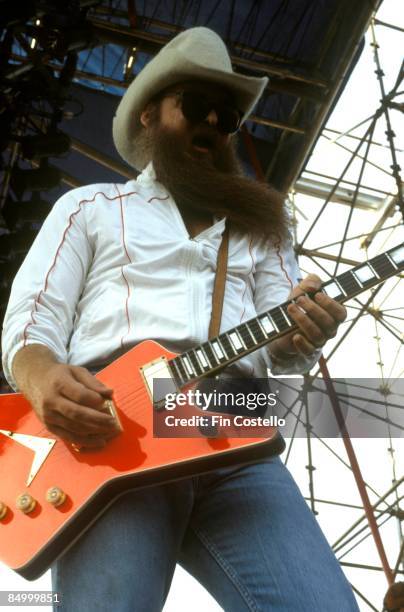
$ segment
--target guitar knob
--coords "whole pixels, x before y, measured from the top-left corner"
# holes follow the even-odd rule
[[[8,508],[6,504],[2,502],[0,502],[0,520],[2,520],[6,515],[8,511]]]
[[[46,494],[46,498],[47,502],[48,502],[55,507],[57,507],[63,504],[66,499],[66,495],[63,490],[56,486],[49,489],[48,490]]]
[[[35,499],[29,494],[27,493],[23,493],[17,498],[16,503],[18,509],[25,514],[28,514],[32,512],[35,508],[37,503]]]

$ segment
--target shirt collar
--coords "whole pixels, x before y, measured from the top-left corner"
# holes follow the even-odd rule
[[[144,168],[140,175],[137,178],[137,180],[143,183],[152,182],[156,180],[156,176],[152,161],[150,161],[148,165]]]

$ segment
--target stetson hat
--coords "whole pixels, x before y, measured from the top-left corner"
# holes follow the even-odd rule
[[[267,77],[250,77],[235,73],[232,68],[230,57],[223,41],[214,31],[204,27],[195,27],[182,32],[169,41],[135,78],[124,95],[117,109],[113,124],[113,136],[115,145],[122,158],[135,168],[141,170],[137,161],[134,140],[138,131],[141,127],[140,116],[148,102],[161,91],[176,83],[187,80],[203,80],[218,83],[233,93],[235,105],[243,112],[242,122],[244,122],[260,97],[268,81]]]

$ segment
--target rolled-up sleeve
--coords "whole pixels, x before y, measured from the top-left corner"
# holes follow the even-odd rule
[[[255,282],[254,303],[258,313],[266,312],[288,300],[292,288],[297,285],[302,276],[295,257],[291,236],[282,241],[267,243],[262,247],[265,254],[257,264],[255,274]],[[318,360],[321,355],[321,350],[316,350],[311,357],[299,355],[289,360],[287,364],[280,365],[272,363],[269,351],[267,351],[268,365],[273,375],[280,375],[301,374],[309,371]]]
[[[16,390],[16,385],[12,372],[12,362],[16,353],[23,347],[29,344],[42,344],[52,350],[58,359],[63,362],[67,360],[67,348],[72,330],[76,306],[84,285],[87,273],[92,260],[92,250],[87,237],[84,214],[80,199],[80,190],[72,190],[58,200],[45,221],[14,280],[3,324],[2,349],[3,371],[8,382]]]

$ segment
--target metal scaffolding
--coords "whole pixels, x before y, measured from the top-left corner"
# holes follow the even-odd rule
[[[402,63],[390,91],[386,91],[377,35],[377,27],[390,27],[402,33],[401,29],[373,18],[370,25],[370,42],[376,67],[375,76],[380,86],[380,102],[373,114],[364,121],[362,126],[349,126],[333,140],[335,147],[343,147],[348,154],[345,166],[339,176],[332,178],[315,171],[316,178],[327,181],[328,194],[301,234],[297,237],[296,250],[303,268],[311,268],[314,263],[321,276],[334,277],[344,264],[354,265],[359,258],[352,259],[353,243],[363,252],[363,260],[384,249],[386,244],[403,241],[403,196],[401,170],[398,161],[400,151],[396,147],[394,124],[399,121],[403,106],[399,101],[400,87],[404,75]],[[404,495],[402,469],[393,461],[398,442],[392,435],[388,413],[388,396],[396,377],[402,377],[404,328],[403,287],[403,273],[385,286],[380,285],[363,299],[355,299],[348,303],[348,317],[343,334],[320,361],[319,367],[310,378],[311,381],[320,375],[327,382],[331,404],[344,432],[344,422],[341,411],[341,402],[329,374],[329,362],[347,347],[346,340],[352,340],[353,329],[367,317],[374,320],[374,340],[378,358],[377,364],[384,393],[380,394],[380,403],[385,405],[385,435],[391,460],[391,487],[383,494],[372,491],[371,483],[366,483],[355,454],[355,447],[360,442],[352,440],[346,432],[342,439],[350,462],[345,464],[355,478],[364,509],[363,515],[335,540],[333,548],[342,566],[370,571],[384,572],[388,584],[392,584],[404,571],[402,522],[404,518],[403,499]],[[371,230],[358,233],[353,230],[355,216],[359,210],[358,201],[362,198],[362,208],[366,208],[366,199],[361,195],[365,170],[373,166],[393,178],[389,193],[380,194],[379,218]],[[349,208],[344,220],[336,230],[341,236],[332,243],[325,244],[321,239],[321,224],[332,206],[342,206],[335,196],[348,176],[348,170],[356,163],[357,179],[350,177],[351,195],[342,203]],[[386,166],[381,167],[372,161],[372,147],[382,146],[374,141],[375,128],[384,120],[387,143]],[[299,218],[301,205],[298,192],[318,196],[318,187],[307,182],[303,187],[299,178],[290,197],[295,204],[294,217]],[[357,560],[361,553],[361,544],[370,537],[374,539],[380,563],[372,565]],[[312,452],[308,449],[308,487],[310,494],[308,500],[313,510],[319,501],[316,497],[313,473],[316,468]],[[383,593],[375,602],[364,589],[352,584],[354,590],[365,609],[380,610]],[[387,526],[396,521],[397,531],[397,554],[396,559],[384,542]],[[388,369],[383,362],[385,334],[394,339],[395,347]],[[352,146],[342,145],[341,140],[348,136],[352,141]],[[322,138],[329,139],[330,130],[324,128]],[[339,504],[334,500],[321,500],[321,503]],[[357,127],[363,127],[362,135],[358,136]],[[307,177],[307,168],[302,168],[302,175]],[[348,563],[349,556],[357,558]],[[313,166],[309,166],[309,172],[313,173]],[[400,411],[403,405],[401,397]]]

